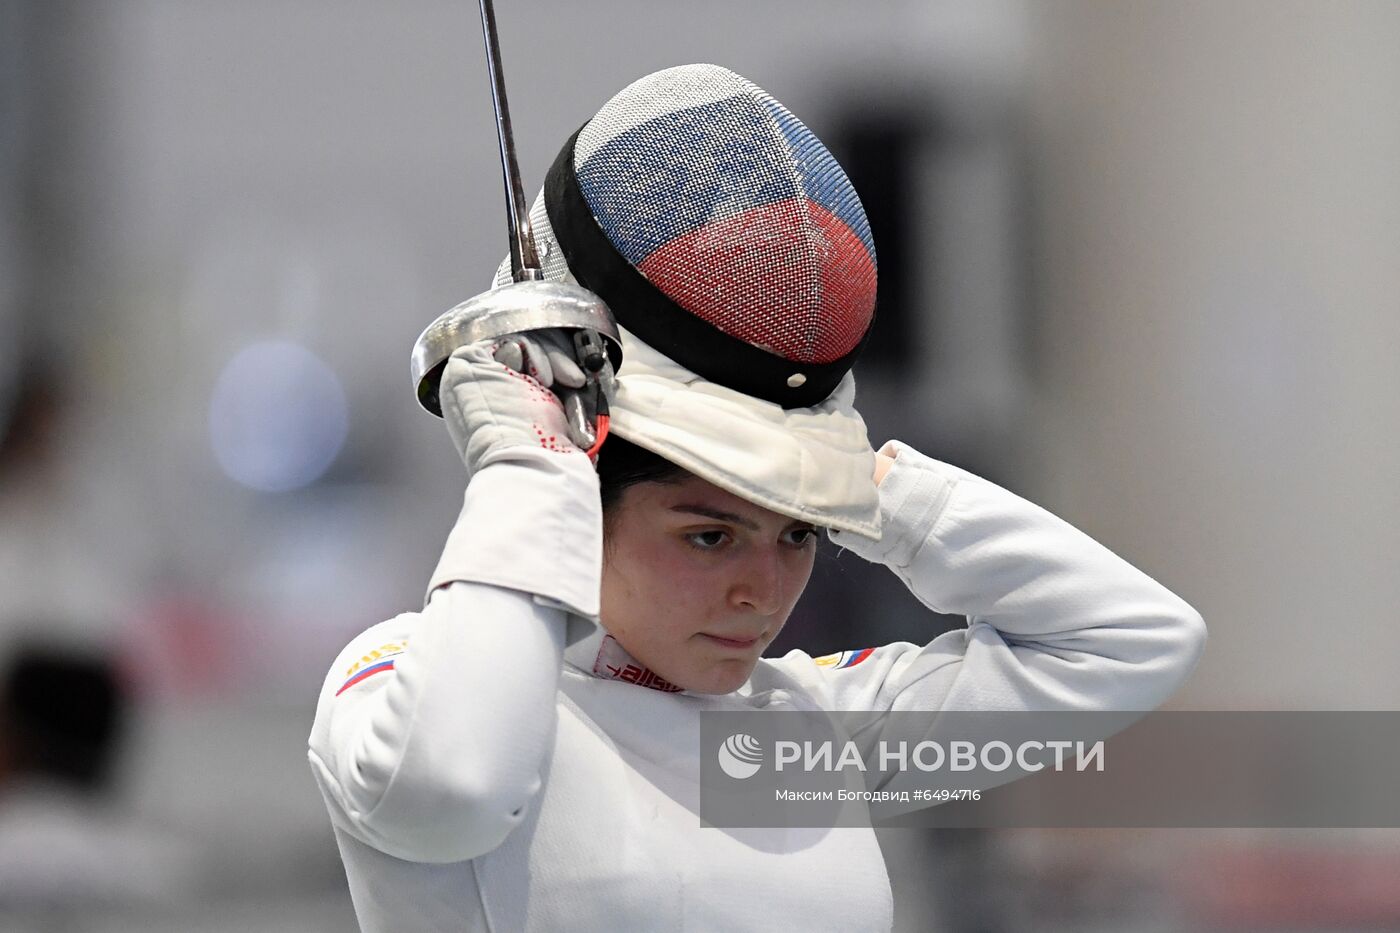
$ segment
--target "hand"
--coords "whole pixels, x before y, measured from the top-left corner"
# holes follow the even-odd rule
[[[557,385],[578,389],[586,383],[585,375],[575,359],[572,339],[563,331],[556,328],[508,335],[499,341],[493,354],[494,358],[516,372],[530,376],[551,389]]]
[[[479,470],[522,449],[543,449],[563,453],[579,450],[569,439],[567,420],[560,399],[551,391],[555,386],[580,387],[586,382],[582,371],[572,357],[572,340],[561,330],[549,330],[510,335],[496,340],[482,341],[459,348],[448,360],[438,392],[447,428],[471,476]]]

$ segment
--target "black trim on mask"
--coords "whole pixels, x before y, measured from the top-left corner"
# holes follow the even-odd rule
[[[573,158],[578,131],[570,137],[545,176],[545,204],[553,231],[576,280],[604,300],[618,323],[653,348],[711,382],[791,409],[817,405],[833,393],[869,339],[870,326],[854,349],[837,360],[824,364],[796,362],[766,351],[726,333],[675,303],[620,254],[599,226],[578,185]],[[801,374],[806,381],[794,388],[787,383],[794,374]]]

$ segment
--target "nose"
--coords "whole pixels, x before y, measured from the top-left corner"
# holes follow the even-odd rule
[[[774,615],[784,607],[786,599],[786,568],[782,556],[776,548],[759,548],[748,555],[739,574],[730,589],[730,604],[735,608],[766,616]]]

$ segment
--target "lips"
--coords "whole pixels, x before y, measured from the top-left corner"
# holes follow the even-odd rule
[[[747,639],[733,639],[702,633],[707,638],[717,643],[731,648],[742,649],[750,648],[759,640],[757,636]]]

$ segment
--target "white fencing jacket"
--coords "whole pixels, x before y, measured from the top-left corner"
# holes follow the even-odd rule
[[[785,709],[874,710],[1152,710],[1191,672],[1206,640],[1201,616],[1177,596],[1067,523],[997,485],[894,443],[898,456],[879,489],[883,530],[880,541],[834,532],[836,543],[889,568],[932,610],[967,615],[969,625],[921,644],[894,643],[816,659],[801,651],[759,661],[749,681],[733,694],[710,697],[675,688],[636,662],[588,618],[598,615],[602,534],[596,475],[584,455],[529,451],[474,476],[422,611],[398,616],[356,637],[335,661],[321,692],[310,742],[310,763],[330,812],[359,921],[364,931],[890,930],[893,916],[888,876],[872,829],[726,829],[698,824],[699,714],[706,710]]]

